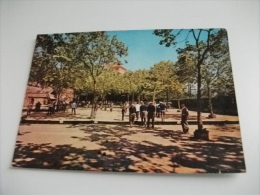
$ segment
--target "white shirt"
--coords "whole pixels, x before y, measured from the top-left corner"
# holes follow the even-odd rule
[[[140,112],[140,105],[138,104],[135,105],[136,109],[136,112]]]
[[[76,108],[77,106],[75,102],[74,101],[71,105],[71,108]]]

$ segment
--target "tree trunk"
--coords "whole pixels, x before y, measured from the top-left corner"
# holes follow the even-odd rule
[[[203,126],[201,118],[201,64],[198,64],[197,66],[198,74],[198,78],[197,76],[198,81],[197,86],[197,118],[198,130],[202,130],[203,128]]]
[[[56,111],[57,112],[61,109],[59,108],[60,104],[60,96],[61,92],[59,91],[57,95],[57,98],[56,109],[54,108]]]
[[[103,110],[104,102],[104,95],[102,93],[101,98],[101,104],[100,109]]]
[[[208,105],[210,113],[209,118],[215,118],[216,116],[215,114],[214,116],[213,110],[212,101],[211,92],[210,85],[208,82],[207,86],[208,98]]]
[[[169,91],[167,87],[166,94],[166,102],[167,100],[166,105],[168,105],[169,99]]]
[[[153,95],[152,102],[155,102],[155,90],[154,88]]]
[[[94,80],[93,82],[94,86],[93,84],[94,88],[93,95],[92,106],[90,118],[92,119],[96,117],[96,108],[97,110],[96,101],[96,81]]]
[[[132,102],[134,102],[134,91],[132,94]]]
[[[138,104],[140,101],[140,94],[138,94],[137,98]]]
[[[189,84],[189,99],[191,99],[191,84]]]
[[[178,99],[178,110],[180,110],[180,99]]]

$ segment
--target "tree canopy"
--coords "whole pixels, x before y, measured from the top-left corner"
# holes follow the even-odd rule
[[[215,96],[220,95],[225,95],[234,93],[233,79],[229,54],[227,35],[225,29],[181,29],[179,30],[172,29],[168,30],[155,30],[153,34],[161,38],[159,44],[169,47],[172,46],[176,48],[177,58],[176,62],[166,61],[161,61],[151,65],[150,69],[140,69],[133,71],[128,70],[123,74],[121,74],[110,66],[114,64],[120,67],[122,58],[128,55],[128,47],[115,36],[109,36],[107,32],[72,33],[39,35],[36,42],[30,75],[28,81],[42,87],[48,86],[53,88],[58,96],[64,88],[72,88],[77,96],[84,95],[92,97],[91,101],[94,103],[97,99],[105,101],[108,96],[114,95],[122,97],[128,101],[138,101],[142,100],[151,101],[161,100],[168,101],[172,99],[180,100],[186,97],[191,97],[191,87],[196,85],[198,105],[198,125],[201,121],[201,98],[205,96],[210,99]],[[185,43],[180,46],[180,42]]]

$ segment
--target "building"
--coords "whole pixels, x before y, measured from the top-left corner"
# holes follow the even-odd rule
[[[26,93],[25,95],[24,102],[23,106],[27,106],[30,102],[31,100],[34,106],[37,102],[39,102],[43,105],[45,105],[47,104],[49,99],[50,99],[50,95],[53,91],[53,89],[49,87],[43,88],[43,89],[39,87],[33,86],[27,86]]]
[[[127,72],[127,70],[123,67],[121,65],[115,64],[111,64],[107,65],[107,67],[111,68],[117,71],[118,73],[123,74]]]

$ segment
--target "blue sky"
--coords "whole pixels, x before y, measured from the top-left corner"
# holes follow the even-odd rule
[[[123,67],[129,70],[145,69],[149,69],[151,67],[155,64],[161,61],[167,61],[169,60],[173,62],[177,62],[177,56],[176,49],[180,47],[185,47],[185,41],[182,42],[176,45],[176,47],[170,46],[172,47],[165,47],[164,45],[160,45],[159,42],[161,39],[161,37],[156,36],[153,34],[153,30],[132,30],[130,31],[108,31],[108,34],[112,37],[113,35],[117,35],[118,40],[125,43],[128,48],[128,56],[122,59]],[[181,36],[179,38],[180,41],[185,39],[187,34],[185,33]],[[127,60],[128,63],[124,63],[124,60]],[[206,37],[202,33],[202,37]],[[193,42],[193,39],[191,39],[190,42]]]
[[[176,61],[177,57],[175,50],[173,47],[168,48],[164,46],[159,44],[160,38],[154,35],[152,30],[135,30],[133,31],[111,31],[107,33],[111,36],[117,35],[118,40],[125,43],[128,48],[128,56],[124,58],[129,63],[124,63],[124,60],[122,60],[124,67],[129,70],[148,69],[156,63],[163,61]]]

